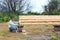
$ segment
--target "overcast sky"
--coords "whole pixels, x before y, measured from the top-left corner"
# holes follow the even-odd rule
[[[48,4],[48,0],[31,0],[31,1],[33,7],[32,11],[35,12],[43,12],[44,10],[43,11],[43,6]]]

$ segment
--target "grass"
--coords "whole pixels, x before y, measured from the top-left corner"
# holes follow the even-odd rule
[[[49,36],[53,36],[57,35],[57,33],[56,35],[54,31],[53,33],[53,26],[51,25],[25,25],[24,28],[26,31],[26,33],[11,33],[8,31],[8,27],[7,23],[0,23],[0,40],[30,40],[30,36],[33,37],[35,37],[36,34],[37,36],[42,37],[39,35]]]

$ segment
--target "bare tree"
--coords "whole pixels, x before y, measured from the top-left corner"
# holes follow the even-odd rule
[[[28,0],[4,0],[0,2],[1,5],[5,7],[6,7],[6,11],[11,11],[15,12],[16,11],[23,12],[27,10],[30,10],[30,6],[31,8],[30,3]]]

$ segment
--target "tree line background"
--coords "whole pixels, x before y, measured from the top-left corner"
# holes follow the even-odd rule
[[[5,22],[9,21],[10,17],[13,16],[16,22],[17,20],[18,22],[18,16],[21,15],[60,15],[60,0],[51,0],[47,2],[49,2],[47,6],[46,4],[44,7],[44,12],[40,13],[35,12],[31,12],[32,6],[29,0],[4,0],[0,1],[0,22]],[[27,13],[24,13],[25,12]]]

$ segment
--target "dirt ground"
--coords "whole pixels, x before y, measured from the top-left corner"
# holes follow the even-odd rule
[[[8,25],[7,23],[0,23],[0,40],[47,40],[52,36],[58,36],[59,38],[60,34],[59,32],[54,32],[53,27],[53,25],[25,25],[24,28],[26,31],[25,33],[13,33],[9,32]]]

